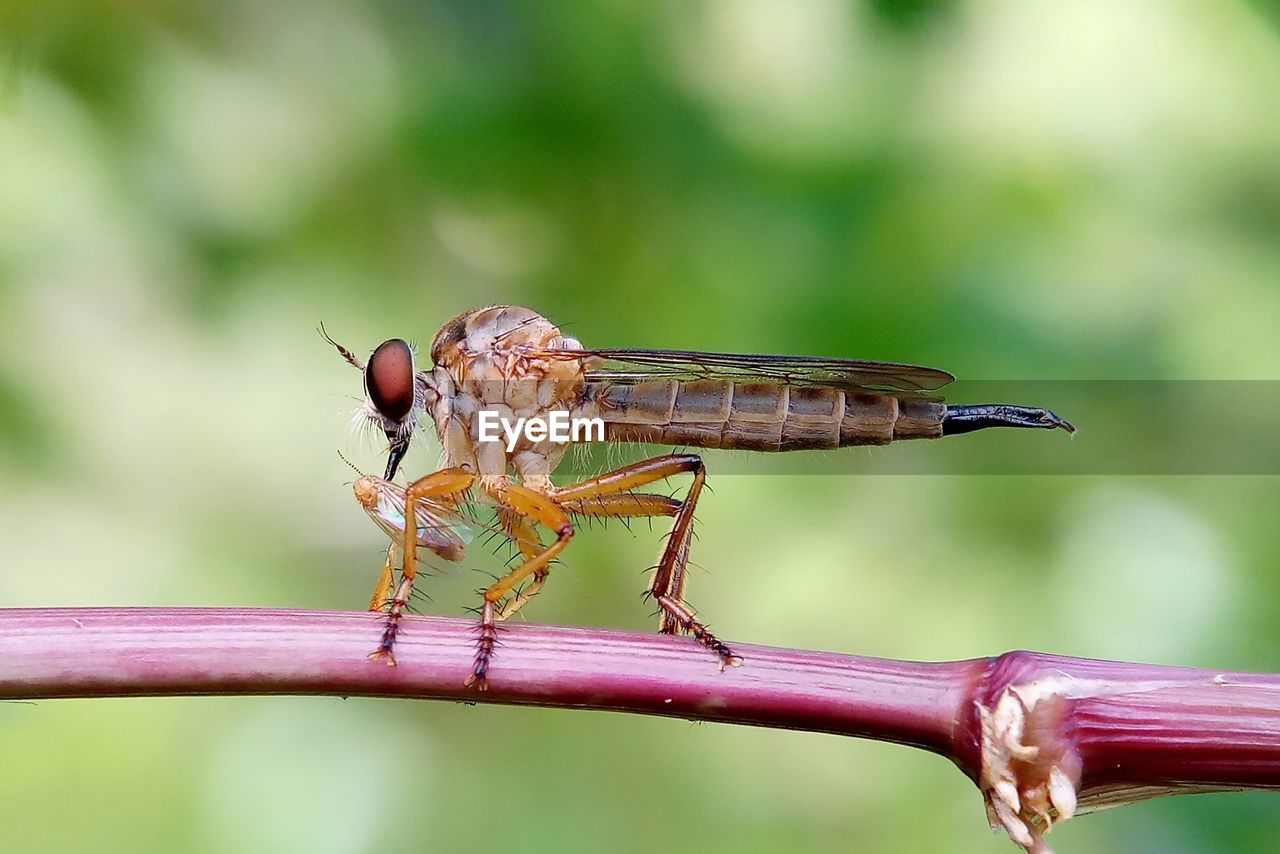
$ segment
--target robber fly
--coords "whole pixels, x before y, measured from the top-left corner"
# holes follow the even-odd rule
[[[483,591],[476,655],[467,684],[484,690],[499,621],[511,617],[542,588],[551,565],[573,538],[575,517],[672,517],[672,530],[647,590],[660,609],[662,633],[690,635],[717,656],[721,667],[739,662],[730,649],[709,631],[683,597],[694,513],[706,476],[702,458],[690,452],[662,455],[566,486],[554,486],[550,478],[570,444],[534,430],[496,442],[481,429],[495,418],[505,423],[564,417],[603,424],[595,440],[774,452],[883,444],[902,439],[936,438],[992,427],[1075,430],[1049,410],[1005,404],[949,406],[932,393],[955,378],[942,370],[876,361],[638,349],[587,349],[528,307],[490,306],[465,312],[447,322],[430,343],[431,368],[417,370],[412,348],[400,338],[386,341],[364,362],[329,338],[348,362],[363,371],[366,400],[356,417],[384,432],[390,446],[384,478],[361,478],[355,486],[360,503],[393,539],[371,606],[379,610],[390,601],[381,643],[370,657],[394,664],[393,646],[416,574],[420,548],[456,561],[466,545],[456,532],[460,506],[475,493],[496,507],[499,528],[518,548],[522,562]],[[401,487],[391,482],[422,420],[431,423],[443,446],[440,469]],[[684,472],[693,478],[683,501],[641,491],[652,483]],[[393,567],[398,557],[402,578],[392,594]],[[536,528],[548,530],[555,540],[545,545]]]

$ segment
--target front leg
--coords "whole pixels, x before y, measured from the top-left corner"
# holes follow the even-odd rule
[[[400,549],[402,553],[402,571],[400,584],[395,589],[379,646],[368,658],[375,660],[382,660],[391,666],[396,665],[393,650],[403,612],[411,595],[416,574],[418,542],[418,503],[434,500],[455,499],[465,494],[475,481],[475,474],[466,467],[452,467],[429,474],[409,484],[405,492],[404,531]],[[390,580],[385,567],[375,596],[385,600],[384,583]]]

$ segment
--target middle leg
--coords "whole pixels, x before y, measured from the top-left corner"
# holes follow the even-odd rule
[[[496,643],[496,622],[512,615],[540,589],[549,565],[567,545],[574,532],[568,514],[545,494],[528,488],[500,481],[489,493],[498,504],[500,520],[525,558],[520,564],[483,591],[480,612],[479,636],[472,672],[465,681],[466,686],[487,690],[487,673]],[[542,547],[533,528],[533,522],[541,525],[556,533],[556,539],[550,546]],[[529,576],[533,576],[530,589],[516,594],[506,607],[499,609],[498,604]]]
[[[496,622],[510,618],[541,589],[551,563],[567,545],[574,532],[569,514],[601,518],[675,516],[673,528],[648,590],[663,611],[662,632],[687,632],[719,657],[721,669],[741,661],[701,623],[683,597],[683,592],[693,525],[693,512],[705,481],[705,467],[697,455],[675,454],[642,461],[570,486],[542,492],[500,481],[489,492],[499,507],[499,517],[504,530],[517,546],[524,561],[483,592],[479,640],[473,670],[465,684],[484,690],[496,639]],[[676,474],[692,472],[695,478],[684,501],[632,491]],[[556,541],[544,548],[535,533],[534,523],[556,532]],[[498,603],[532,575],[528,583],[499,609]]]

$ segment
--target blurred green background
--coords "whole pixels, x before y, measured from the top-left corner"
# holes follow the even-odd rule
[[[353,502],[340,449],[365,470],[381,470],[380,448],[350,436],[360,379],[316,334],[317,323],[361,354],[392,335],[426,342],[445,319],[473,305],[505,301],[538,308],[588,344],[842,355],[936,364],[968,379],[1274,379],[1280,371],[1280,12],[1238,2],[763,2],[426,2],[0,3],[0,605],[198,605],[362,608],[373,585],[384,540]],[[975,788],[942,759],[903,748],[831,737],[605,714],[412,702],[278,697],[0,704],[0,826],[5,850],[374,852],[404,850],[1012,851],[988,832]],[[726,639],[907,658],[954,659],[1015,649],[1242,669],[1279,670],[1280,485],[1274,477],[724,475],[713,453],[689,596]],[[1272,846],[1280,825],[1274,796],[1245,794],[1168,799],[1081,818],[1050,837],[1060,851],[1252,851]],[[662,531],[616,527],[582,533],[527,616],[532,620],[646,629],[654,623],[638,597]],[[922,447],[940,461],[980,449],[995,470],[1003,453],[1065,436],[997,432]],[[482,576],[462,570],[428,582],[432,613],[462,614]],[[426,472],[435,453],[422,442],[406,470]],[[497,564],[481,550],[467,569]]]

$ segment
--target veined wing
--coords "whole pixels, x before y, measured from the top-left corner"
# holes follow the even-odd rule
[[[415,513],[417,524],[416,539],[419,547],[426,548],[443,558],[453,561],[462,560],[466,546],[472,539],[471,521],[454,507],[439,501],[421,499],[416,502]],[[405,488],[386,481],[379,481],[377,489],[377,504],[366,509],[373,521],[397,544],[403,541],[405,526]]]
[[[541,350],[537,355],[550,358],[588,359],[587,380],[627,384],[659,379],[695,380],[699,379],[776,382],[799,386],[837,388],[854,391],[888,392],[908,396],[934,391],[955,380],[951,374],[934,368],[876,361],[797,356],[734,354],[693,351],[636,349],[594,349],[590,350]]]

